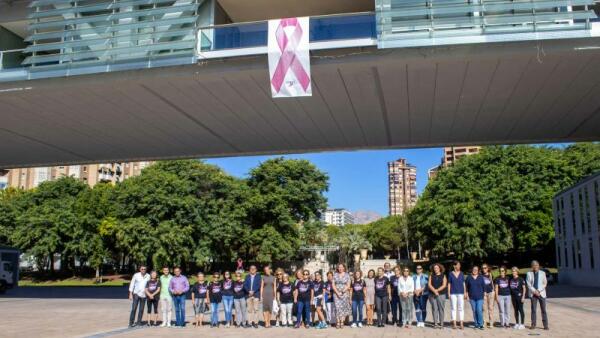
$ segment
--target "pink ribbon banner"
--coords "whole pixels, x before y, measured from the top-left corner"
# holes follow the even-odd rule
[[[300,17],[298,18],[289,18],[273,20],[269,20],[268,43],[268,57],[271,89],[273,98],[285,97],[312,96],[310,69],[309,38],[309,17]]]

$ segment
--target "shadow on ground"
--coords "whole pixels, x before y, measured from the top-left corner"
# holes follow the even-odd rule
[[[63,286],[57,287],[38,286],[34,287],[20,287],[9,290],[4,294],[0,295],[0,298],[21,298],[76,299],[126,299],[128,296],[128,290],[127,286],[101,287],[102,286],[79,287],[69,287]],[[551,285],[547,290],[549,298],[571,298],[600,297],[600,287],[584,287],[565,285]]]

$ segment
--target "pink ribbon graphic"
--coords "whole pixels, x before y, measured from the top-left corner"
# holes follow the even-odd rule
[[[310,78],[301,63],[297,58],[296,51],[303,33],[302,29],[297,19],[298,18],[287,18],[285,19],[281,19],[280,23],[275,33],[276,40],[282,54],[275,69],[271,83],[274,87],[276,92],[279,93],[285,77],[289,69],[291,69],[303,88],[305,93],[310,83]],[[284,31],[284,27],[292,26],[296,27],[290,37],[289,39]]]

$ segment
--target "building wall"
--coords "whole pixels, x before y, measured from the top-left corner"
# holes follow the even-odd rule
[[[388,179],[389,191],[388,195],[389,209],[389,215],[402,215],[415,205],[417,200],[416,173],[416,168],[408,163],[407,163],[405,159],[399,159],[392,162],[388,162]]]
[[[35,168],[18,168],[9,170],[7,175],[7,185],[11,187],[25,189],[33,189],[43,182],[51,180],[55,180],[61,177],[70,176],[74,177],[86,183],[91,187],[101,182],[106,182],[114,184],[122,181],[127,178],[140,175],[141,170],[154,162],[126,162],[124,163],[114,163],[88,164],[68,166],[41,167]],[[127,168],[127,172],[122,168]]]
[[[556,254],[557,265],[559,270],[558,277],[560,283],[591,286],[598,286],[600,278],[600,172],[585,179],[555,196],[553,202]]]
[[[442,166],[446,167],[451,165],[457,161],[461,157],[475,154],[479,153],[481,146],[454,146],[452,147],[444,147],[444,156],[442,160]]]
[[[354,224],[354,218],[352,214],[348,210],[344,209],[327,209],[322,215],[321,220],[327,224],[330,224],[338,226],[344,226],[350,224]]]

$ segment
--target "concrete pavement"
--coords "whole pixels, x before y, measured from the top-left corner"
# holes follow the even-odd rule
[[[106,291],[94,288],[55,288],[49,293],[37,288],[20,288],[0,297],[0,337],[90,337],[163,337],[175,334],[179,337],[195,337],[209,335],[223,337],[262,337],[274,335],[288,337],[398,337],[402,336],[411,337],[441,336],[446,337],[522,337],[526,336],[565,337],[598,337],[599,333],[597,327],[600,317],[600,289],[590,288],[584,289],[565,286],[553,286],[548,292],[555,297],[549,299],[548,306],[551,330],[517,330],[496,328],[483,331],[467,328],[463,331],[448,329],[441,331],[430,328],[419,328],[403,329],[389,326],[383,329],[375,328],[352,329],[348,327],[341,330],[331,329],[320,330],[314,329],[265,328],[253,329],[242,329],[228,328],[211,329],[207,327],[197,328],[190,325],[183,329],[158,327],[127,329],[130,303],[126,298],[126,288],[112,288]],[[185,311],[189,322],[194,318],[190,300]],[[470,308],[466,303],[465,318],[468,323],[473,318]],[[529,302],[525,303],[526,325],[529,325],[530,311]],[[449,321],[449,302],[446,302],[446,320]],[[498,312],[496,307],[494,318],[498,319]],[[98,298],[99,293],[107,298]],[[122,293],[123,299],[117,299]],[[511,312],[511,321],[515,320]]]

